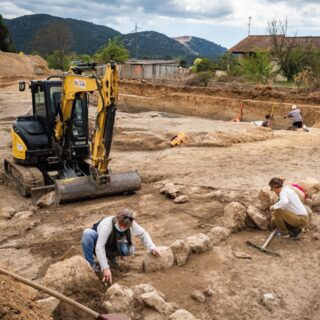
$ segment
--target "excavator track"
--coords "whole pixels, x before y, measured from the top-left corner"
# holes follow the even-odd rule
[[[34,188],[44,186],[45,184],[44,178],[42,172],[38,168],[29,166],[25,166],[15,163],[13,159],[6,158],[4,161],[5,171],[6,175],[24,197],[31,197],[31,189]]]

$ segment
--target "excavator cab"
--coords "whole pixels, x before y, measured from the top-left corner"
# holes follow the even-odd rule
[[[52,102],[54,93],[61,91],[61,81],[46,81],[31,81],[29,88],[30,88],[32,97],[32,115],[18,116],[12,127],[12,154],[14,159],[21,164],[35,164],[45,160],[45,159],[53,154],[52,143],[52,133],[54,129],[54,120],[55,116]],[[19,90],[22,92],[26,85],[21,81],[19,84]]]

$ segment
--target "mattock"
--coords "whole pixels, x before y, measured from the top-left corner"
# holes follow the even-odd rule
[[[273,255],[280,257],[281,255],[275,252],[268,249],[267,248],[268,245],[271,241],[275,235],[275,234],[277,231],[277,229],[274,229],[268,237],[264,244],[260,246],[249,241],[246,242],[246,244],[259,250],[265,253]]]

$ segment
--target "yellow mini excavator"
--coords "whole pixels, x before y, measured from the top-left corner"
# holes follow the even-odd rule
[[[105,68],[104,76],[98,76],[96,64],[80,64],[72,66],[69,71],[61,76],[51,76],[47,80],[31,81],[30,87],[32,96],[33,114],[28,116],[19,116],[13,124],[11,132],[12,138],[12,157],[5,159],[4,164],[6,174],[15,185],[23,196],[27,197],[34,194],[38,196],[50,190],[55,190],[55,202],[59,203],[123,193],[130,193],[141,189],[141,179],[136,171],[117,173],[111,173],[109,166],[109,156],[111,147],[118,94],[118,70],[115,63],[108,63]],[[88,110],[89,100],[89,94],[97,91],[99,95],[97,113],[93,135],[91,142],[89,140]],[[25,82],[19,82],[19,91],[25,90]]]

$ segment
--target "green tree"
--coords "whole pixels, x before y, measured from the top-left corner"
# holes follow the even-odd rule
[[[248,79],[254,81],[265,82],[271,78],[272,74],[272,66],[270,62],[270,56],[268,52],[258,51],[253,55],[249,56],[247,56],[239,68],[239,72]]]
[[[69,59],[67,59],[67,56],[60,50],[55,50],[50,54],[46,56],[46,60],[48,63],[49,68],[54,69],[62,70],[66,71],[68,69]]]
[[[231,52],[226,52],[228,53],[225,53],[219,57],[217,64],[218,69],[226,71],[228,75],[235,75],[237,74],[239,65],[240,65],[238,59],[233,56]]]
[[[318,77],[320,76],[320,49],[316,48],[312,48],[309,53],[306,59],[306,68],[309,67],[312,71],[315,76]]]
[[[287,34],[288,24],[287,20],[282,21],[280,20],[273,20],[268,23],[268,31],[272,38],[272,47],[271,54],[273,58],[277,63],[279,67],[279,71],[285,76],[287,77],[288,81],[292,81],[295,75],[304,70],[312,53],[313,48],[310,39],[306,38],[301,38],[297,41],[296,37],[288,37]]]
[[[129,53],[128,51],[118,39],[109,39],[108,44],[101,49],[97,51],[95,55],[94,56],[94,60],[100,63],[107,63],[112,60],[119,63],[122,63],[129,59]]]
[[[48,63],[49,68],[62,70],[67,71],[69,68],[71,61],[80,61],[84,63],[90,63],[92,60],[91,56],[86,54],[79,54],[73,53],[68,55],[64,54],[61,50],[55,50],[54,52],[47,56],[46,55],[46,60]]]
[[[196,72],[203,72],[214,71],[215,67],[215,65],[211,60],[207,58],[202,58],[204,59],[199,59],[201,60],[196,63]]]
[[[0,50],[6,52],[14,52],[15,50],[13,45],[11,36],[7,26],[4,24],[3,19],[1,14],[0,17]]]
[[[71,31],[66,23],[59,23],[55,22],[47,25],[39,30],[35,35],[32,42],[32,46],[33,50],[39,51],[42,56],[46,56],[51,54],[56,51],[60,51],[62,55],[70,52],[72,46],[73,38]]]

